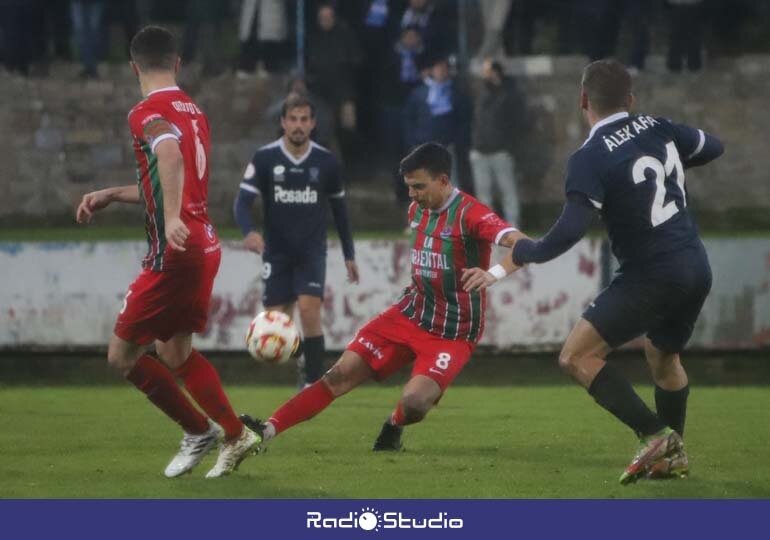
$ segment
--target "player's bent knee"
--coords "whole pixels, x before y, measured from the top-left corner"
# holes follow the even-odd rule
[[[563,349],[560,354],[558,360],[558,364],[561,370],[568,374],[572,375],[577,369],[580,363],[578,355],[571,351],[566,349]]]
[[[334,365],[322,376],[322,380],[329,388],[334,396],[338,397],[350,391],[353,387],[352,381],[348,380],[351,378],[338,365]]]
[[[109,366],[116,371],[124,375],[128,373],[133,367],[135,363],[135,359],[119,351],[110,348],[108,349],[107,360]]]

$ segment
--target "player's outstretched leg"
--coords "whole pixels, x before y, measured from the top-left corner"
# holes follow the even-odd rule
[[[263,423],[246,415],[241,415],[240,419],[249,427],[259,433],[265,442],[295,425],[310,419],[326,408],[338,397],[348,392],[372,376],[372,370],[368,365],[358,354],[351,351],[345,351],[337,362],[320,380],[305,388],[286,402],[273,413],[267,421]]]
[[[373,446],[373,451],[397,451],[402,449],[401,436],[403,432],[403,426],[419,422],[425,417],[441,396],[442,390],[438,383],[425,375],[414,375],[404,388],[401,399],[388,420],[384,424]]]

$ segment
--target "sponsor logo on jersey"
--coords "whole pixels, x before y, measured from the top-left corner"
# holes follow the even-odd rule
[[[358,337],[358,342],[362,345],[379,359],[382,360],[384,356],[383,352],[377,347],[369,341],[362,337]]]
[[[317,182],[319,181],[320,173],[320,169],[317,167],[309,167],[310,182]]]
[[[446,226],[441,232],[440,230],[439,236],[442,238],[447,238],[451,236],[453,228],[450,226]]]
[[[282,165],[278,165],[273,168],[273,178],[274,182],[282,182],[285,180],[285,176],[286,168]]]
[[[216,239],[214,232],[214,230],[213,225],[209,224],[205,225],[205,230],[210,242],[214,242]]]
[[[444,270],[449,270],[450,266],[446,254],[442,253],[435,253],[431,251],[425,250],[411,249],[411,261],[413,266],[427,269]]]
[[[302,190],[297,190],[285,189],[279,186],[275,186],[274,191],[274,199],[276,203],[299,204],[315,204],[318,200],[318,193],[316,190],[312,190],[309,186]]]

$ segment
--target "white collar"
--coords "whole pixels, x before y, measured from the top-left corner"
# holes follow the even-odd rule
[[[304,154],[298,158],[296,158],[290,153],[286,147],[284,138],[282,136],[279,140],[279,145],[285,157],[295,165],[299,165],[308,158],[313,149],[314,145],[312,141],[309,142],[308,148]]]
[[[629,117],[629,113],[627,111],[623,111],[611,115],[602,119],[595,124],[594,125],[591,130],[588,137],[583,144],[584,146],[591,139],[597,130],[606,125],[614,122],[621,119]]]
[[[447,200],[444,205],[440,208],[435,210],[430,211],[437,214],[441,213],[446,210],[460,193],[459,189],[455,187]]]
[[[170,91],[178,91],[181,89],[177,86],[172,86],[168,87],[165,87],[158,89],[152,91],[147,94],[147,98],[148,97],[156,93]]]

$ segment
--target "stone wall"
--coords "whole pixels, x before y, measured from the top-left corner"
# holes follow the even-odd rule
[[[76,81],[71,67],[62,66],[46,79],[26,79],[0,73],[0,145],[6,149],[0,159],[0,222],[5,226],[71,224],[74,205],[84,191],[134,181],[133,160],[125,114],[140,97],[135,79],[126,66],[108,66],[101,81]],[[765,175],[770,166],[765,123],[770,117],[765,99],[770,91],[770,56],[750,56],[712,63],[704,74],[671,75],[655,68],[635,78],[638,110],[696,125],[721,137],[727,148],[725,156],[713,165],[688,172],[688,186],[692,203],[704,228],[770,227],[770,183]],[[546,226],[556,214],[563,198],[563,174],[567,156],[584,141],[587,131],[576,105],[582,57],[549,58],[545,57],[509,63],[510,70],[519,75],[528,100],[528,131],[510,136],[516,155],[524,209],[524,225],[532,227]],[[265,109],[282,96],[284,81],[238,80],[230,76],[202,80],[191,70],[181,82],[208,114],[212,125],[212,175],[210,201],[215,222],[231,226],[231,204],[242,170],[256,147],[276,138],[276,125],[265,119]],[[348,178],[354,225],[365,228],[394,228],[394,212],[388,172],[364,170]],[[101,222],[137,224],[135,208],[110,211]]]

